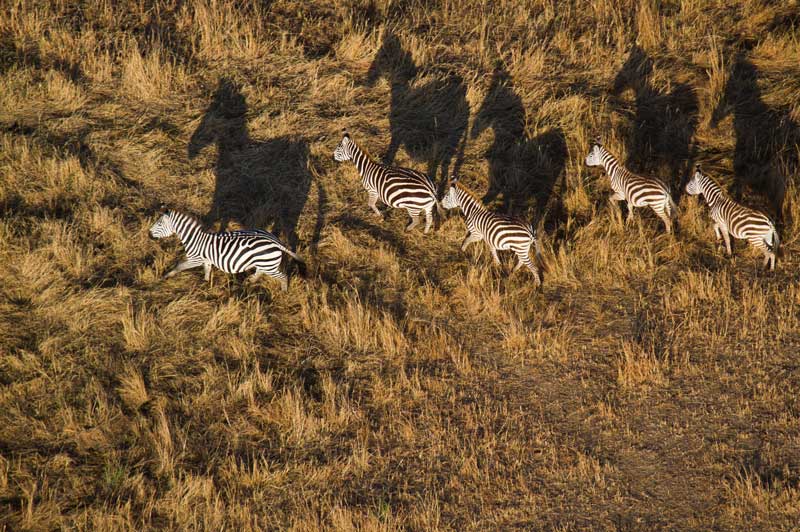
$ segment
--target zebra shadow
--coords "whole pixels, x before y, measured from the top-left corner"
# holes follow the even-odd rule
[[[247,123],[247,104],[239,86],[229,78],[222,78],[203,117],[190,139],[188,146],[188,159],[195,159],[207,145],[216,144],[217,154],[214,170],[216,178],[211,206],[203,221],[210,225],[219,222],[219,230],[226,230],[231,222],[250,228],[269,228],[284,239],[292,249],[297,245],[297,227],[308,198],[312,182],[309,166],[309,150],[305,139],[293,136],[281,136],[262,141],[251,139]],[[322,216],[325,193],[316,182],[320,196],[318,219]],[[314,232],[318,233],[322,226],[318,220]]]
[[[634,44],[626,60],[614,80],[611,92],[612,102],[617,112],[627,118],[624,128],[624,136],[628,150],[625,166],[633,172],[660,178],[671,188],[674,200],[678,201],[689,178],[696,158],[696,147],[693,141],[698,122],[698,101],[694,90],[691,86],[681,83],[675,84],[669,93],[663,93],[651,84],[654,62],[640,46]],[[633,92],[632,101],[625,97],[628,90]]]
[[[373,86],[381,76],[385,76],[390,84],[390,109],[389,116],[391,139],[386,152],[382,158],[384,164],[393,164],[399,149],[403,147],[410,158],[416,162],[427,163],[427,173],[435,183],[443,183],[450,173],[457,173],[462,164],[470,111],[466,98],[466,85],[460,76],[451,72],[434,72],[422,79],[418,68],[409,52],[404,49],[399,38],[387,29],[383,36],[382,45],[375,57],[366,76],[366,86]]]
[[[548,233],[557,229],[563,217],[562,195],[565,177],[565,168],[568,152],[564,132],[558,127],[549,128],[530,138],[525,131],[526,114],[522,100],[513,87],[513,80],[502,63],[498,62],[493,72],[491,81],[485,97],[477,113],[469,136],[473,139],[477,138],[487,129],[492,129],[494,136],[492,143],[484,155],[489,162],[488,189],[482,201],[489,205],[497,201],[501,202],[501,210],[506,213],[533,221],[534,225],[543,222]]]
[[[800,140],[800,130],[789,114],[789,109],[782,110],[770,108],[762,99],[758,83],[759,73],[747,56],[747,50],[740,47],[736,52],[722,98],[712,113],[710,125],[716,128],[723,119],[732,114],[733,128],[736,139],[733,157],[734,180],[731,192],[736,201],[742,201],[745,192],[755,195],[757,199],[745,201],[763,209],[780,225],[787,223],[782,214],[789,177],[798,168],[798,153],[796,147]]]

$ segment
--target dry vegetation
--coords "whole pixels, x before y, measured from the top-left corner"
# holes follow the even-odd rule
[[[225,2],[4,1],[0,13],[0,521],[5,530],[284,529],[298,530],[708,530],[793,529],[800,520],[800,272],[800,199],[796,185],[800,115],[800,46],[797,1],[700,2],[391,1],[223,3]],[[336,165],[331,155],[344,127],[372,154],[383,155],[395,136],[398,163],[424,169],[449,165],[497,207],[535,219],[546,232],[544,292],[535,292],[529,274],[498,272],[482,244],[460,253],[463,223],[452,214],[430,235],[403,232],[406,214],[393,210],[382,224],[373,218],[352,165]],[[607,203],[608,179],[582,164],[595,133],[634,167],[678,186],[692,160],[742,198],[778,218],[785,249],[774,275],[759,270],[760,258],[739,242],[731,261],[716,250],[706,208],[681,196],[680,233],[671,238],[652,214],[643,212],[628,226]],[[309,274],[284,293],[268,279],[255,287],[218,272],[205,284],[200,269],[164,281],[159,277],[178,258],[179,246],[146,237],[160,201],[196,214],[209,223],[255,226],[295,235],[297,249],[309,259]],[[462,140],[463,161],[453,154],[452,133]]]

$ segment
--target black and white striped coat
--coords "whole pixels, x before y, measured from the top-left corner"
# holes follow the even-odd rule
[[[538,268],[531,258],[530,253],[531,244],[535,247],[535,254],[537,262],[541,261],[540,247],[533,228],[530,224],[489,210],[475,196],[471,191],[458,182],[457,178],[451,176],[450,185],[441,203],[445,209],[460,208],[464,214],[468,231],[461,246],[462,252],[472,243],[483,239],[488,245],[495,263],[500,264],[497,251],[508,250],[513,251],[517,256],[518,262],[514,268],[514,272],[524,265],[534,274],[536,285],[541,284],[541,276]]]
[[[354,163],[361,177],[361,183],[368,193],[368,204],[379,218],[384,218],[377,206],[378,199],[391,207],[406,209],[412,220],[405,230],[412,230],[420,221],[423,213],[427,221],[423,232],[428,233],[433,221],[433,210],[438,204],[435,185],[427,175],[411,169],[384,165],[374,162],[352,139],[349,134],[345,132],[341,141],[334,151],[334,159],[340,162],[349,160]]]
[[[640,176],[629,171],[597,140],[585,160],[586,166],[602,166],[609,177],[613,193],[610,197],[609,201],[627,201],[628,217],[626,221],[630,220],[634,212],[634,207],[650,207],[665,224],[667,233],[672,233],[672,220],[677,217],[677,207],[671,195],[670,188],[658,179]]]
[[[780,243],[778,234],[771,220],[764,214],[739,204],[729,197],[713,179],[703,173],[698,165],[695,169],[693,176],[686,186],[686,192],[690,195],[702,195],[709,206],[711,218],[714,222],[714,229],[717,240],[723,238],[728,256],[732,254],[730,234],[736,238],[746,240],[755,248],[764,254],[764,268],[769,264],[770,270],[774,270],[777,251]]]
[[[149,230],[151,237],[158,239],[165,238],[177,234],[186,251],[186,258],[165,275],[171,277],[184,270],[203,266],[205,279],[209,281],[212,265],[227,273],[237,273],[256,270],[247,282],[253,282],[264,274],[280,280],[284,292],[288,287],[288,277],[281,267],[282,258],[284,253],[302,263],[300,257],[291,251],[272,234],[261,230],[249,230],[215,233],[206,232],[199,222],[189,215],[173,211],[166,211]]]

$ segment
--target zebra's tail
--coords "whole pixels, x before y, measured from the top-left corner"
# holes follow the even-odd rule
[[[780,239],[778,235],[777,230],[773,227],[771,227],[771,232],[763,240],[769,251],[778,255],[780,250]],[[771,238],[771,242],[766,239]]]
[[[284,252],[288,255],[295,261],[295,265],[298,273],[303,278],[307,277],[307,267],[305,262],[303,258],[286,247],[283,247]]]
[[[666,209],[668,216],[672,219],[677,218],[678,214],[678,208],[672,196],[671,192],[667,191],[667,198]]]
[[[543,260],[538,230],[535,230],[531,225],[531,229],[533,234],[533,242],[535,253],[535,259],[537,267],[543,272],[547,271],[546,270],[546,266]]]
[[[305,262],[303,258],[302,258],[297,254],[293,252],[287,248],[284,248],[284,250],[291,258],[300,263],[306,264],[305,263]]]
[[[305,264],[305,260],[300,256],[287,247],[287,246],[280,241],[273,237],[273,243],[289,256],[295,261],[300,264]]]
[[[440,217],[444,217],[446,213],[446,211],[441,204],[440,200],[437,197],[436,202],[436,209],[437,213]]]

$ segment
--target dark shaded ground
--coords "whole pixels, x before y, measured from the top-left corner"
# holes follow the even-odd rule
[[[653,86],[650,79],[653,73],[654,62],[640,46],[633,45],[625,62],[614,80],[611,92],[618,111],[629,119],[625,134],[628,156],[624,164],[632,171],[646,175],[650,174],[659,177],[672,188],[673,197],[677,200],[683,192],[683,187],[689,177],[698,151],[694,143],[694,136],[697,126],[698,104],[694,88],[682,83],[675,84],[669,93],[663,93]],[[633,90],[633,106],[632,110],[620,97],[628,90]]]
[[[215,168],[216,181],[211,208],[205,217],[206,224],[220,223],[219,230],[225,230],[231,220],[247,228],[270,228],[293,248],[297,245],[296,228],[310,191],[312,178],[308,168],[309,155],[306,141],[299,136],[287,136],[258,141],[251,138],[247,124],[247,104],[237,84],[228,78],[221,78],[209,106],[189,142],[187,155],[193,160],[208,144],[215,144],[217,149]]]
[[[755,196],[755,204],[764,207],[767,213],[782,226],[784,222],[784,203],[788,183],[798,167],[796,146],[800,140],[800,129],[786,111],[770,108],[763,100],[759,86],[759,72],[748,58],[748,49],[742,46],[735,53],[723,97],[712,113],[711,126],[715,127],[728,115],[733,115],[733,126],[736,142],[733,157],[734,185],[730,193],[738,201],[747,203],[750,196]]]
[[[487,93],[477,113],[469,137],[474,139],[487,129],[492,129],[494,137],[492,144],[484,155],[489,162],[488,189],[482,200],[487,204],[492,204],[499,199],[501,203],[497,208],[503,212],[525,218],[537,224],[544,219],[546,231],[554,231],[563,218],[562,203],[567,147],[563,131],[557,127],[548,129],[530,139],[525,131],[526,112],[521,99],[514,89],[512,79],[501,62],[494,69]]]
[[[426,164],[428,175],[437,183],[442,184],[451,173],[457,174],[463,160],[469,116],[469,108],[466,101],[466,87],[462,78],[454,72],[435,73],[433,78],[420,85],[416,81],[421,75],[429,74],[415,64],[409,52],[404,49],[401,40],[388,29],[383,36],[383,42],[370,67],[366,80],[367,85],[373,85],[380,76],[386,76],[391,88],[389,116],[391,139],[383,158],[383,163],[392,164],[401,146],[414,161]]]

